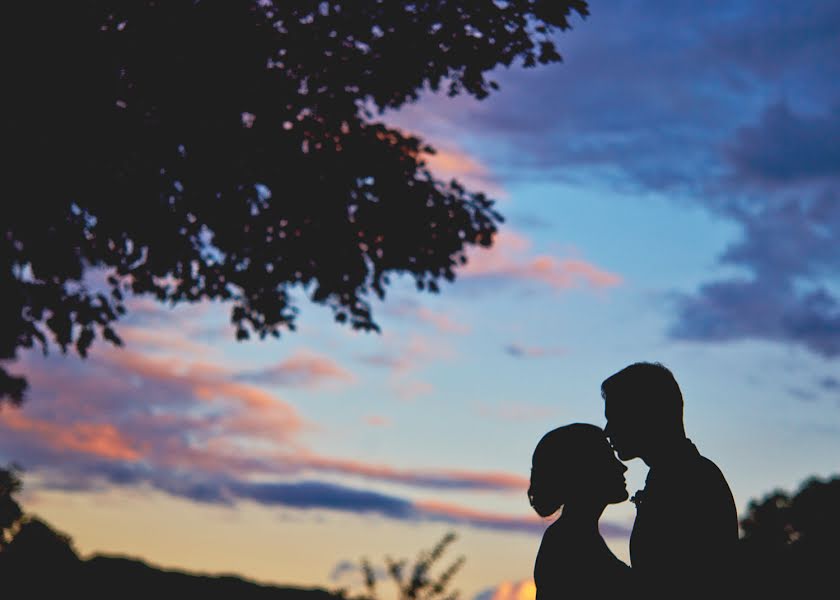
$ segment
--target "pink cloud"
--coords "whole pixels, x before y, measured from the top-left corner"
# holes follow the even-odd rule
[[[289,458],[302,468],[322,472],[329,472],[415,486],[460,489],[507,491],[522,492],[528,488],[528,479],[519,475],[500,472],[488,472],[452,469],[401,469],[383,464],[373,464],[354,460],[323,456],[304,452],[300,456]]]
[[[381,416],[377,415],[369,415],[365,417],[364,422],[371,426],[378,427],[386,427],[392,424],[391,420],[386,417]]]
[[[438,148],[435,154],[425,156],[425,160],[434,176],[445,181],[456,179],[470,188],[483,192],[496,199],[505,199],[509,196],[497,179],[486,165],[473,156],[451,144],[447,144],[445,148]]]
[[[329,381],[355,382],[355,376],[332,359],[309,352],[300,352],[275,365],[259,369],[238,373],[237,379],[264,384],[303,386],[310,387]]]
[[[200,355],[208,352],[208,345],[197,343],[179,334],[173,334],[167,330],[127,325],[120,325],[117,332],[127,346],[133,349],[141,348],[161,351],[168,354],[189,355]]]
[[[469,253],[469,261],[459,273],[466,278],[536,281],[557,290],[564,290],[585,287],[601,289],[617,286],[623,281],[619,275],[601,269],[583,260],[574,258],[561,259],[550,255],[531,255],[529,251],[531,247],[530,240],[508,229],[498,234],[491,249],[477,249]]]
[[[416,368],[429,361],[453,357],[453,349],[431,341],[423,336],[416,335],[405,340],[391,336],[384,337],[386,341],[384,351],[359,357],[360,361],[371,366],[387,368],[397,372],[405,372]]]
[[[27,417],[17,410],[0,410],[0,423],[9,430],[31,437],[37,438],[54,450],[87,454],[107,459],[134,461],[142,456],[130,443],[114,425],[99,423],[58,423]]]
[[[522,492],[527,486],[527,479],[515,474],[449,469],[406,469],[318,455],[308,450],[299,440],[299,433],[314,426],[303,419],[291,405],[256,386],[231,380],[229,371],[214,364],[151,357],[125,350],[94,356],[84,364],[51,357],[48,362],[59,367],[35,369],[31,362],[27,369],[39,374],[38,393],[53,397],[35,398],[20,411],[12,411],[0,427],[15,432],[31,451],[47,447],[59,453],[64,450],[94,452],[104,458],[119,460],[141,460],[153,467],[201,472],[235,477],[292,475],[310,472],[336,474],[422,487]],[[95,386],[78,372],[95,369]],[[367,422],[377,425],[387,424],[387,419],[373,416]]]
[[[435,389],[431,383],[423,381],[397,381],[392,384],[392,388],[396,396],[403,401],[410,402],[421,396],[425,396],[433,393]]]
[[[481,511],[468,507],[436,501],[421,501],[413,503],[419,513],[431,518],[441,518],[450,522],[461,522],[475,526],[484,527],[493,527],[503,529],[518,529],[530,532],[541,532],[549,522],[536,516],[518,516],[492,512]]]
[[[496,585],[495,587],[482,594],[481,597],[487,600],[535,600],[536,596],[536,586],[533,578],[527,578],[517,581],[505,581]]]
[[[450,317],[443,313],[434,311],[428,308],[424,307],[413,301],[405,301],[400,303],[389,305],[385,310],[386,313],[395,317],[413,321],[431,326],[441,333],[462,334],[469,333],[470,329],[467,325],[455,321]]]

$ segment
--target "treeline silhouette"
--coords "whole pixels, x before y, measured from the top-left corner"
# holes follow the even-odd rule
[[[69,537],[58,532],[45,522],[31,516],[22,523],[11,541],[0,554],[0,587],[11,597],[43,598],[58,597],[94,599],[147,597],[220,599],[311,600],[340,600],[340,596],[324,590],[263,585],[235,576],[209,576],[153,567],[138,559],[99,555],[86,559],[80,558],[73,548]]]
[[[388,583],[394,585],[397,600],[457,600],[460,592],[451,590],[452,578],[464,564],[464,557],[459,557],[447,566],[439,567],[444,554],[457,537],[449,532],[431,549],[421,551],[413,564],[405,559],[386,558],[384,567],[375,567],[368,559],[362,559],[356,567],[362,578],[362,589],[340,588],[333,591],[261,584],[233,575],[210,576],[154,567],[139,559],[117,556],[97,555],[85,560],[78,555],[69,536],[58,531],[42,519],[25,512],[14,497],[22,489],[18,467],[0,469],[0,593],[7,597],[46,598],[58,596],[87,599],[173,597],[212,599],[263,600],[376,600],[393,597],[382,586]]]
[[[97,555],[89,559],[81,559],[73,548],[71,539],[37,517],[25,513],[13,496],[21,487],[17,469],[0,469],[0,589],[14,598],[14,592],[36,599],[61,591],[61,595],[74,598],[149,597],[156,596],[175,597],[305,600],[376,600],[379,596],[376,569],[363,559],[359,569],[365,580],[365,590],[354,597],[346,590],[332,591],[261,585],[236,576],[208,576],[155,568],[138,559]],[[750,503],[741,523],[742,532],[735,584],[740,596],[752,598],[803,598],[822,597],[838,588],[836,568],[840,557],[840,475],[829,479],[808,479],[794,494],[778,490]],[[457,593],[448,590],[452,576],[464,562],[461,557],[435,578],[429,572],[455,537],[449,534],[430,551],[421,553],[415,564],[409,566],[406,561],[386,560],[385,576],[396,583],[400,598],[457,599]]]

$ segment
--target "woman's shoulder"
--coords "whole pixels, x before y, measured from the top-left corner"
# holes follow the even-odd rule
[[[537,577],[537,573],[546,568],[553,568],[557,566],[557,561],[562,559],[569,550],[572,543],[568,535],[562,522],[559,519],[553,523],[544,531],[537,555],[535,566],[535,580]]]
[[[550,525],[545,530],[541,541],[539,554],[543,554],[547,553],[554,554],[561,551],[568,550],[570,546],[574,544],[574,532],[562,519],[558,519]]]

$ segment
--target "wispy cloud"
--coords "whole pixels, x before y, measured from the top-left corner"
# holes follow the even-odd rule
[[[526,281],[545,285],[556,290],[566,290],[584,287],[592,289],[603,289],[619,285],[622,281],[621,276],[602,269],[580,258],[559,258],[551,255],[531,253],[531,241],[516,232],[507,230],[498,234],[491,249],[479,249],[470,253],[468,264],[459,272],[462,278],[478,281],[497,282]]]
[[[512,343],[504,347],[506,353],[517,358],[539,358],[562,355],[566,353],[565,349],[557,347],[528,346],[517,343]]]
[[[407,402],[412,401],[422,396],[426,396],[433,393],[435,390],[434,384],[426,381],[410,380],[407,381],[399,380],[391,383],[391,387],[395,395],[400,399]]]
[[[465,334],[470,332],[469,326],[458,322],[446,314],[438,311],[434,311],[412,300],[404,300],[399,302],[392,302],[383,308],[383,312],[390,316],[423,325],[427,325],[441,333],[448,334]]]
[[[379,352],[358,356],[360,362],[369,366],[388,369],[397,372],[406,372],[417,368],[431,361],[446,358],[452,358],[453,350],[420,335],[413,335],[405,339],[392,336],[386,337],[383,349]]]
[[[447,468],[410,469],[322,455],[307,449],[300,434],[313,426],[283,399],[255,385],[235,380],[236,374],[213,363],[153,357],[129,350],[117,352],[94,352],[86,363],[54,357],[39,360],[29,355],[23,365],[36,384],[37,396],[20,409],[0,412],[0,455],[19,460],[44,486],[69,491],[102,489],[111,486],[146,486],[196,502],[224,504],[252,501],[265,505],[376,514],[395,519],[439,522],[531,532],[540,529],[532,519],[474,512],[451,505],[417,503],[411,499],[364,489],[364,482],[384,482],[416,490],[458,490],[522,494],[528,480],[519,474]],[[334,477],[360,482],[360,488],[321,479]]]
[[[446,142],[444,147],[437,148],[436,153],[427,157],[427,163],[435,176],[444,180],[455,179],[472,189],[483,191],[495,199],[505,199],[509,196],[498,180],[491,172],[489,168],[476,157],[456,147],[450,142]]]
[[[330,472],[343,475],[351,475],[373,480],[384,481],[418,487],[446,489],[524,492],[528,486],[528,478],[519,475],[501,472],[486,472],[451,469],[401,469],[391,466],[305,453],[291,460],[300,467],[323,473]]]
[[[126,439],[115,426],[105,423],[59,423],[28,417],[15,410],[5,410],[0,413],[0,426],[6,429],[15,438],[37,438],[52,451],[86,454],[96,458],[123,460],[133,462],[142,457],[135,444]]]
[[[535,516],[514,516],[477,510],[467,507],[435,501],[423,501],[416,504],[417,511],[430,520],[436,520],[454,524],[466,525],[480,528],[513,531],[519,531],[536,534],[541,534],[549,523],[545,520]]]
[[[274,365],[253,370],[239,372],[234,376],[238,380],[261,384],[288,386],[297,386],[312,387],[329,381],[352,383],[355,379],[352,374],[332,359],[309,352],[300,352]]]

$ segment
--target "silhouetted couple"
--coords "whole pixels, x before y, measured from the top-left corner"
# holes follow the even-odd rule
[[[715,464],[701,455],[683,430],[683,396],[671,372],[659,363],[635,363],[603,381],[600,391],[605,403],[606,428],[576,423],[552,430],[541,439],[533,454],[529,500],[538,514],[547,517],[563,509],[559,518],[546,529],[536,560],[534,575],[538,600],[554,600],[566,598],[648,597],[653,598],[730,598],[729,575],[738,537],[738,523],[734,500],[724,476]],[[627,469],[614,453],[624,462],[639,457],[650,467],[645,487],[633,497],[637,511],[630,541],[631,569],[609,550],[599,531],[598,522],[606,506],[628,499],[624,474]]]

